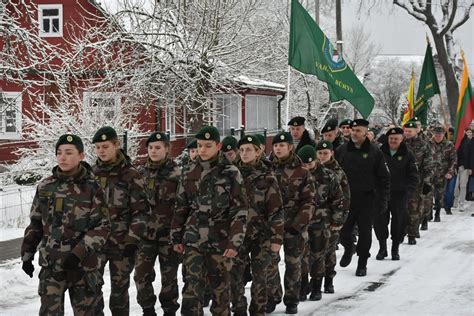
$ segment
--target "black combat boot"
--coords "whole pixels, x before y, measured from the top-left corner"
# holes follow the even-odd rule
[[[380,248],[376,256],[376,260],[382,260],[386,257],[388,256],[387,250],[387,246],[386,239],[382,239],[384,240],[379,240],[379,242]]]
[[[352,257],[354,253],[354,245],[350,246],[352,247],[345,248],[343,256],[341,257],[340,264],[341,267],[347,267],[350,263],[352,259]]]
[[[448,215],[452,215],[451,208],[445,208],[446,214]]]
[[[360,277],[365,276],[366,276],[367,272],[367,258],[363,257],[359,257],[358,262],[358,264],[355,275]]]
[[[440,222],[440,210],[438,207],[435,211],[434,223],[435,222]]]
[[[277,304],[275,302],[269,301],[268,301],[266,305],[266,313],[272,313],[275,309]]]
[[[428,230],[428,219],[426,218],[424,218],[421,225],[420,230],[424,230],[422,231]]]
[[[408,239],[408,244],[411,245],[416,245],[417,242],[416,241],[415,237],[409,236]]]
[[[305,275],[303,276],[302,277],[300,291],[299,297],[299,301],[306,301],[307,297],[307,295],[309,292],[309,286],[308,275]]]
[[[152,306],[151,308],[147,308],[143,309],[143,316],[155,316],[157,315],[154,308]]]
[[[310,301],[317,301],[321,300],[322,296],[321,291],[322,279],[313,279],[312,282],[312,291],[310,295]]]
[[[298,312],[297,304],[288,304],[286,307],[286,309],[285,313],[288,314],[297,314]]]
[[[332,293],[336,292],[334,290],[333,282],[333,278],[331,277],[325,277],[324,288],[324,293],[334,294]]]
[[[400,260],[399,249],[399,242],[397,241],[393,241],[392,243],[391,254],[392,260],[397,261],[395,260]]]

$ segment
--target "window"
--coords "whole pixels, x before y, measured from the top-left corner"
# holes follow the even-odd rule
[[[48,5],[38,5],[38,11],[39,33],[40,37],[63,37],[63,9],[62,4],[50,4]]]
[[[116,114],[120,110],[121,98],[120,94],[111,92],[84,92],[84,99],[83,101],[85,105],[87,110],[90,110],[92,117],[100,122],[105,123],[113,123]]]
[[[242,123],[241,106],[241,97],[238,95],[230,95],[222,94],[215,97],[214,119],[215,125],[218,129],[222,135],[230,135],[231,128],[239,129]]]
[[[245,114],[246,130],[249,131],[262,132],[265,127],[269,131],[276,131],[278,128],[278,104],[276,96],[248,95],[246,97],[246,116]]]
[[[0,139],[19,139],[21,136],[21,104],[22,98],[20,92],[0,92]]]
[[[174,97],[168,97],[166,101],[166,112],[165,129],[166,131],[170,131],[170,136],[172,136],[176,134],[176,106]]]

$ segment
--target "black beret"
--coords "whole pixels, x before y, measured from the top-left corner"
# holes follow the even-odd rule
[[[258,139],[257,135],[244,135],[239,141],[237,147],[241,148],[240,147],[241,145],[248,144],[253,144],[257,146],[258,146],[261,144],[259,139]]]
[[[315,148],[311,145],[306,145],[304,146],[298,150],[297,154],[304,164],[305,163],[310,163],[316,159],[316,152]]]
[[[150,142],[160,141],[164,141],[163,142],[169,143],[169,138],[167,134],[163,132],[155,132],[151,134],[150,134],[147,140],[146,141],[146,145],[147,147]]]
[[[435,126],[434,128],[433,126],[432,132],[436,134],[444,134],[445,132],[445,131],[444,127],[440,126]]]
[[[115,129],[109,126],[105,126],[105,127],[100,128],[95,134],[92,141],[94,143],[117,139],[118,137],[116,132]]]
[[[321,141],[316,145],[316,151],[321,150],[323,150],[328,149],[333,150],[333,146],[332,142],[325,140]]]
[[[332,118],[328,120],[321,131],[321,133],[325,133],[328,132],[333,131],[337,128],[338,124],[338,123],[337,119],[333,118]]]
[[[293,126],[299,126],[304,125],[305,121],[305,118],[300,116],[299,116],[292,118],[288,123],[288,125]]]
[[[235,137],[231,136],[226,136],[222,141],[222,151],[225,152],[237,149],[237,140]]]
[[[415,122],[413,121],[408,121],[404,126],[404,128],[417,128],[417,126]]]
[[[212,140],[218,142],[220,142],[220,136],[219,132],[216,127],[212,126],[204,126],[196,133],[195,138],[199,140]]]
[[[257,138],[259,141],[261,145],[266,145],[266,139],[264,135],[260,134],[256,134],[253,136],[257,137]]]
[[[351,128],[359,126],[367,127],[369,126],[369,122],[367,120],[363,119],[357,119],[353,120],[351,124]]]
[[[411,118],[410,121],[417,122],[421,122],[421,120],[417,117],[415,116]]]
[[[56,144],[55,149],[55,153],[57,153],[58,147],[61,145],[66,144],[70,144],[75,145],[79,152],[82,153],[84,150],[84,146],[82,141],[80,137],[76,135],[70,134],[65,134],[61,136],[60,136]]]
[[[395,135],[403,135],[404,133],[403,129],[399,127],[392,127],[394,128],[390,128],[386,133],[386,136]]]
[[[290,133],[288,132],[281,132],[277,134],[276,134],[273,139],[272,141],[272,145],[275,144],[285,142],[291,144],[293,144],[293,139]]]
[[[346,125],[351,126],[352,120],[350,119],[346,119],[342,120],[339,124],[339,127]]]
[[[189,149],[196,149],[197,147],[197,140],[195,139],[191,141],[187,144],[186,148]]]

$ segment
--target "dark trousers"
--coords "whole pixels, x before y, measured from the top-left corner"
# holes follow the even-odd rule
[[[350,249],[353,245],[353,241],[352,234],[354,225],[357,224],[359,232],[359,236],[356,248],[357,253],[359,257],[366,258],[370,258],[370,250],[372,239],[372,218],[374,203],[374,194],[371,190],[370,192],[351,192],[351,203],[348,217],[341,230],[340,235],[340,239],[341,243],[346,249]]]
[[[389,233],[388,226],[390,221],[390,229],[391,239],[395,242],[400,243],[406,229],[407,208],[408,204],[407,195],[404,191],[391,191],[387,212],[379,213],[374,217],[374,230],[378,240],[384,240],[388,239]]]

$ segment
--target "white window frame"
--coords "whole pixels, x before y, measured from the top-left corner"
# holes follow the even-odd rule
[[[175,138],[176,134],[176,104],[174,96],[170,96],[166,101],[165,110],[165,131],[169,131],[170,133],[170,138]]]
[[[114,113],[113,117],[115,117],[118,112],[119,114],[119,112],[121,108],[121,102],[122,96],[120,93],[112,92],[100,92],[90,91],[87,91],[83,92],[83,102],[85,106],[93,107],[90,104],[91,100],[96,99],[113,99],[114,101],[113,111]],[[107,122],[108,118],[103,118],[105,122],[106,120]]]
[[[2,97],[8,99],[14,99],[16,112],[16,132],[6,132],[6,120],[4,119],[5,113],[5,109],[0,107],[0,111],[2,111],[1,115],[2,122],[0,128],[0,139],[5,140],[16,140],[21,139],[22,133],[22,92],[12,92],[2,91]]]
[[[40,4],[42,5],[38,5],[38,10],[39,36],[42,37],[63,37],[63,5],[61,4]],[[58,19],[59,17],[59,31],[57,32],[52,32],[52,18],[49,18],[51,22],[50,25],[50,32],[43,32],[43,10],[45,10],[46,9],[58,9],[59,14]]]
[[[214,107],[213,114],[212,118],[215,126],[217,127],[218,123],[222,119],[223,113],[224,109],[217,109],[217,98],[225,98],[223,97],[230,98],[237,98],[237,126],[228,126],[229,131],[230,129],[231,128],[240,129],[242,125],[242,96],[238,94],[226,94],[222,93],[224,94],[215,94],[214,97],[214,103],[215,101]],[[218,130],[221,134],[221,138],[227,136],[226,132],[226,128],[225,124],[221,124],[223,125],[223,130]],[[220,114],[217,112],[220,111]]]
[[[250,111],[251,109],[249,107],[250,102],[249,101],[249,97],[253,98],[257,98],[257,103],[256,107],[259,107],[259,102],[258,98],[274,98],[276,102],[275,103],[275,108],[273,109],[269,108],[267,113],[273,111],[277,112],[278,102],[278,97],[276,96],[270,95],[248,94],[244,97],[246,97],[246,109],[245,113],[246,117],[246,124],[248,127],[249,118],[248,120],[249,115],[257,115],[257,122],[258,120],[258,115],[259,111]],[[278,129],[278,117],[276,116],[277,121],[273,122],[275,126],[257,126],[257,127],[256,131],[255,129],[249,130],[251,129],[246,127],[246,130],[248,130],[251,132],[259,132],[263,131],[264,128],[267,128],[268,132],[277,131]],[[268,117],[267,116],[267,121],[269,121]]]

